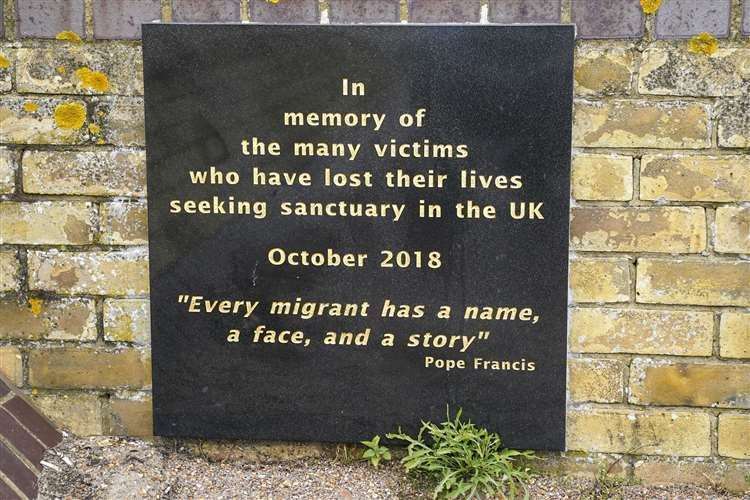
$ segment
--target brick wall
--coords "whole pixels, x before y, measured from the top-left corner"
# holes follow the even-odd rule
[[[750,469],[750,82],[750,0],[664,0],[656,14],[645,15],[639,1],[561,0],[279,0],[276,4],[260,0],[67,0],[1,0],[4,17],[0,55],[0,369],[29,394],[50,417],[79,434],[149,434],[150,424],[150,375],[142,82],[140,68],[139,23],[146,21],[381,22],[577,22],[579,39],[575,67],[575,105],[571,229],[571,283],[568,447],[587,454],[567,454],[564,467],[588,472],[612,454],[628,454],[617,470],[651,483],[667,480],[714,481],[734,489],[743,488]],[[705,30],[719,38],[719,49],[710,56],[689,52],[687,39]],[[75,31],[84,41],[54,40],[63,31]]]

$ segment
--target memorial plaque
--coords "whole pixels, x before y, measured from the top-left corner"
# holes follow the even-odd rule
[[[565,429],[569,181],[574,31],[573,26],[415,25],[345,26],[321,25],[143,25],[148,174],[148,195],[155,434],[164,436],[353,442],[398,429],[416,431],[421,419],[443,421],[447,406],[502,435],[507,447],[563,450]]]

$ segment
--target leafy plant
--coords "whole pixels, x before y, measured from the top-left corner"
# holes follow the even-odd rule
[[[502,448],[502,442],[499,435],[478,427],[469,421],[461,421],[462,411],[460,408],[454,418],[447,411],[447,421],[437,424],[423,421],[421,429],[416,437],[412,437],[402,432],[388,434],[387,438],[408,442],[407,454],[401,461],[407,471],[425,474],[437,482],[433,492],[433,497],[458,498],[475,498],[482,494],[490,496],[499,495],[505,497],[506,490],[510,498],[515,498],[520,488],[525,489],[525,483],[531,476],[530,470],[516,463],[518,459],[532,459],[536,458],[532,451],[520,451]]]
[[[371,441],[360,441],[367,448],[362,455],[362,459],[369,461],[370,464],[377,468],[381,461],[386,461],[391,459],[391,454],[387,447],[380,445],[380,436],[376,435]]]

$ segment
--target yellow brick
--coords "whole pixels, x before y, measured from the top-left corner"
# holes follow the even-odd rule
[[[18,156],[16,152],[4,148],[0,148],[0,194],[9,194],[15,192],[15,178],[17,159]]]
[[[109,86],[105,93],[125,95],[143,93],[142,70],[142,61],[139,47],[121,43],[111,42],[106,44],[88,45],[84,51],[78,46],[67,44],[59,44],[38,48],[19,48],[16,52],[17,59],[16,78],[18,91],[26,93],[65,94],[83,94],[102,93],[83,86],[75,71],[81,68],[88,68],[93,71],[98,71],[106,75]],[[61,66],[67,70],[63,73],[57,70]]]
[[[4,96],[0,103],[0,143],[29,144],[82,144],[88,139],[86,121],[81,126],[77,123],[73,124],[72,128],[60,127],[55,118],[55,111],[61,105],[73,104],[85,111],[87,103],[77,98],[37,97],[22,97]],[[24,110],[24,104],[29,101],[34,102],[38,107],[37,111],[30,113]]]
[[[26,193],[55,194],[72,194],[98,196],[144,196],[146,191],[145,155],[144,151],[124,150],[95,151],[25,151],[22,158],[23,186]]]
[[[734,201],[750,200],[750,156],[722,156],[646,155],[641,159],[640,178],[640,198],[645,200],[696,201],[729,202]]]
[[[707,148],[711,146],[709,125],[710,109],[707,105],[695,102],[665,101],[616,100],[604,102],[577,101],[574,106],[573,145],[577,147],[666,148],[695,149]]]
[[[9,346],[0,347],[0,372],[12,383],[20,387],[23,383],[23,364],[21,351],[17,347]]]
[[[106,340],[121,342],[133,342],[139,344],[150,344],[150,326],[149,303],[148,299],[107,299],[104,303],[103,311],[104,321],[104,336]]]
[[[28,303],[19,304],[15,299],[0,300],[0,339],[49,340],[66,340],[95,341],[97,336],[96,321],[96,314],[93,300],[80,298],[60,299],[54,300],[31,298]]]
[[[750,207],[720,207],[716,209],[715,226],[716,231],[715,238],[715,248],[717,252],[726,253],[733,253],[750,254]],[[750,175],[747,182],[750,184]]]
[[[142,98],[126,97],[113,97],[100,103],[96,109],[97,113],[101,111],[104,116],[102,120],[102,128],[105,133],[105,142],[119,146],[145,146],[144,106]]]
[[[750,77],[750,49],[721,48],[709,57],[692,54],[681,47],[662,45],[650,47],[643,51],[639,69],[638,90],[640,94],[692,96],[711,96],[720,97],[741,95],[746,79]]]
[[[623,389],[625,364],[621,360],[607,359],[593,359],[578,358],[568,360],[569,378],[569,393],[571,401],[576,402],[616,403],[623,401]]]
[[[0,203],[0,243],[40,245],[47,244],[66,244],[77,245],[90,244],[93,240],[95,208],[90,202],[60,202],[44,201],[31,203],[6,201]]]
[[[574,352],[607,353],[629,353],[695,356],[711,356],[713,337],[713,314],[709,312],[605,308],[573,308],[571,312],[570,335],[570,349]]]
[[[632,158],[627,156],[619,156],[599,154],[581,154],[574,155],[572,162],[571,178],[572,188],[572,196],[578,200],[612,200],[625,201],[631,199],[633,187],[632,172]]]
[[[29,355],[29,382],[33,387],[46,388],[79,388],[98,389],[121,388],[142,388],[151,385],[150,356],[136,349],[126,349],[115,351],[107,351],[89,348],[61,348],[59,349],[32,350]]]
[[[729,461],[698,459],[688,459],[681,457],[677,460],[661,460],[655,459],[639,460],[634,463],[634,478],[642,484],[650,486],[673,486],[677,484],[690,484],[707,487],[714,489],[718,487],[734,492],[747,492],[748,484],[745,478],[750,474],[750,465]]]
[[[750,147],[750,93],[744,92],[742,96],[722,99],[720,109],[718,123],[718,143],[720,147],[735,148],[746,148]]]
[[[62,294],[129,295],[144,294],[148,292],[148,265],[146,252],[140,248],[133,251],[89,252],[72,252],[36,251],[28,252],[29,287],[34,290],[52,291]]]
[[[59,427],[66,429],[79,436],[101,435],[103,431],[102,418],[102,404],[100,398],[96,395],[81,393],[70,393],[60,394],[46,393],[32,397],[32,402],[36,407]]]
[[[718,444],[719,454],[723,456],[740,459],[750,459],[750,414],[723,413],[719,416],[718,431]]]
[[[729,312],[725,312],[721,314],[720,327],[720,353],[721,357],[730,358],[750,358],[750,313]]]
[[[630,265],[628,260],[624,258],[575,258],[570,261],[570,285],[574,302],[591,302],[599,303],[626,302],[630,300]]]
[[[16,290],[18,287],[18,278],[20,274],[20,266],[15,251],[0,251],[0,292]]]
[[[630,393],[629,402],[642,405],[692,406],[742,408],[750,408],[750,365],[712,362],[678,362],[637,358],[632,361],[630,372]]]
[[[100,211],[100,224],[101,236],[100,241],[105,244],[124,245],[132,245],[145,244],[148,240],[146,203],[130,203],[117,201],[109,203],[102,203]]]
[[[687,304],[725,306],[750,306],[750,262],[740,262],[697,260],[673,260],[641,258],[637,263],[636,297],[638,302],[669,304]]]
[[[571,244],[576,250],[587,251],[596,251],[690,253],[701,252],[706,248],[706,225],[704,208],[699,207],[578,207],[571,210]]]
[[[629,48],[588,46],[581,44],[576,51],[574,73],[575,93],[579,95],[621,95],[626,94],[630,91],[632,75],[634,70],[634,62],[633,51]]]
[[[152,402],[151,397],[143,395],[136,399],[111,398],[110,403],[111,411],[107,433],[113,435],[140,436],[151,436],[153,433],[153,421]]]
[[[589,409],[587,410],[569,410],[567,421],[567,449],[572,450],[612,453],[631,453],[655,455],[706,456],[711,454],[710,433],[710,418],[706,414],[684,411],[661,411],[601,410]]]

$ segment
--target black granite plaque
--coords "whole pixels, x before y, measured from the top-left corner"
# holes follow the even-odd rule
[[[354,442],[397,429],[416,430],[420,419],[442,421],[449,406],[501,435],[511,448],[564,449],[568,228],[573,26],[413,25],[352,26],[266,25],[143,25],[148,174],[148,198],[155,434],[165,436]]]

